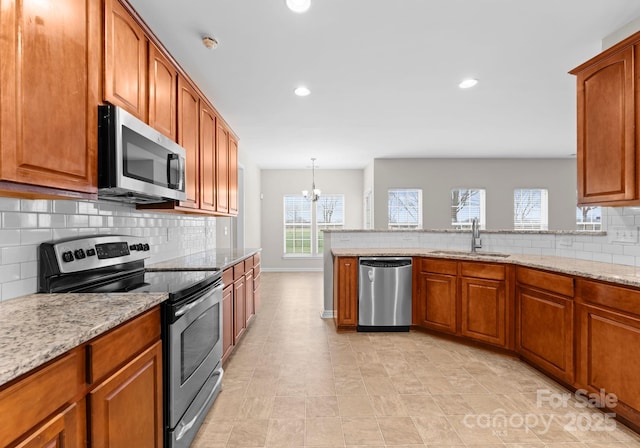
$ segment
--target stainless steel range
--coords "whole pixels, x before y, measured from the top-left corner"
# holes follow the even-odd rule
[[[41,244],[39,250],[39,264],[38,287],[40,292],[54,293],[59,292],[168,292],[169,298],[163,305],[162,314],[163,318],[164,404],[165,447],[189,447],[221,387],[223,372],[221,365],[222,347],[222,271],[145,271],[144,260],[149,257],[151,247],[143,238],[131,236],[105,235],[60,240]]]

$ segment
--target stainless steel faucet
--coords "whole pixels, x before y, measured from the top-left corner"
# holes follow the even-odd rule
[[[478,218],[473,218],[472,221],[472,229],[471,248],[471,252],[476,252],[476,249],[480,249],[482,247],[482,243],[480,237],[480,230],[479,225]]]

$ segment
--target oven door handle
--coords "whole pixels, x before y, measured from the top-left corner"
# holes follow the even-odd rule
[[[225,371],[221,368],[219,370],[219,375],[215,385],[211,390],[209,395],[194,417],[188,422],[183,424],[182,421],[179,425],[180,427],[177,432],[176,441],[180,440],[192,427],[204,411],[208,404],[211,398],[218,388],[222,380]]]
[[[222,285],[216,287],[208,294],[191,303],[188,304],[178,309],[175,313],[175,317],[178,317],[183,315],[187,312],[200,304],[207,299],[210,295],[214,293],[218,290],[223,290]]]

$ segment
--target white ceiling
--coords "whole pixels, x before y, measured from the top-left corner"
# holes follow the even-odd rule
[[[321,168],[363,168],[374,158],[391,157],[567,157],[576,152],[575,121],[575,78],[566,72],[600,52],[602,38],[640,16],[639,0],[314,0],[307,14],[289,12],[283,0],[129,0],[151,28],[217,108],[240,138],[240,148],[261,168],[307,168],[313,156]],[[212,35],[221,42],[217,50],[206,50],[200,39],[205,35]],[[466,77],[475,77],[481,82],[473,89],[461,90],[456,85]],[[303,83],[313,92],[306,98],[295,97],[292,90]]]

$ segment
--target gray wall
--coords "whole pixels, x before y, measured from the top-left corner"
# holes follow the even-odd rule
[[[450,192],[452,188],[486,188],[486,228],[495,230],[502,229],[513,229],[513,190],[517,188],[548,188],[549,204],[549,230],[575,230],[576,180],[576,159],[375,159],[374,164],[374,221],[376,229],[386,229],[388,225],[387,206],[388,188],[421,188],[423,192],[423,229],[450,229]]]
[[[292,270],[323,270],[322,254],[318,257],[313,258],[305,257],[283,257],[284,238],[283,231],[283,197],[287,194],[300,194],[303,189],[310,190],[312,179],[310,168],[303,170],[261,170],[261,190],[263,195],[262,206],[262,228],[261,245],[263,250],[261,259],[262,269],[267,270],[283,271]],[[363,220],[362,216],[363,204],[363,170],[330,170],[316,169],[315,174],[316,187],[320,189],[323,194],[345,194],[345,228],[361,228]],[[248,210],[247,217],[252,213]]]
[[[249,159],[245,156],[243,151],[240,151],[240,162],[244,169],[244,213],[236,219],[244,219],[244,246],[247,248],[257,248],[261,247],[261,218],[262,212],[261,189],[261,170]]]

